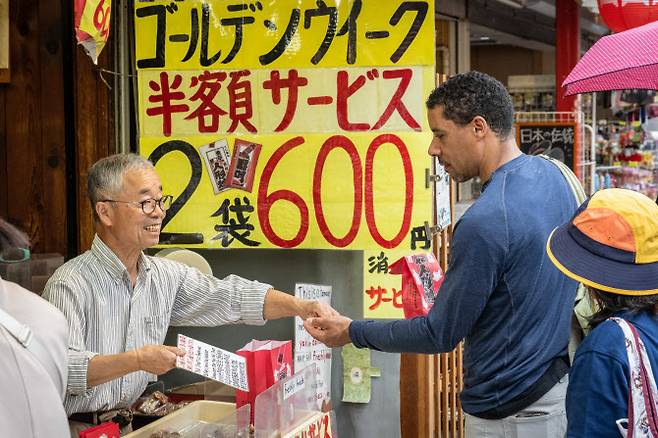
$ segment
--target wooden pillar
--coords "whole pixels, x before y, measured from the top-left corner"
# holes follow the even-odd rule
[[[63,16],[62,3],[55,1],[42,2],[35,0],[14,0],[9,3],[9,57],[11,76],[8,83],[0,86],[0,215],[24,230],[30,237],[33,253],[52,252],[67,253],[67,221],[65,120],[63,47],[64,35],[61,23]]]
[[[556,0],[556,17],[555,22],[556,48],[555,52],[556,60],[555,64],[556,68],[556,112],[564,111],[569,112],[574,110],[576,96],[565,96],[561,86],[563,82],[580,58],[580,4],[575,0]]]
[[[112,40],[113,32],[111,28],[109,42],[103,50],[98,60],[98,66],[94,65],[81,46],[76,46],[73,57],[74,73],[75,137],[75,186],[77,205],[76,211],[78,228],[77,233],[77,252],[81,253],[90,248],[94,234],[94,226],[92,212],[86,193],[86,184],[87,172],[90,166],[99,159],[115,153],[114,126],[112,107],[112,91],[108,85],[114,83],[110,73],[103,73],[101,69],[112,71]]]

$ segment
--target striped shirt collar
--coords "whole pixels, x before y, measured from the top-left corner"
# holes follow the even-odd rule
[[[91,249],[92,252],[97,258],[101,264],[115,280],[121,280],[126,273],[127,275],[127,269],[119,258],[103,241],[97,234],[95,234]],[[151,268],[151,262],[141,251],[138,262],[138,276],[143,268],[148,272]]]

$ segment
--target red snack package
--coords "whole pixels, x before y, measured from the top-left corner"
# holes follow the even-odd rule
[[[233,150],[228,176],[225,183],[225,187],[235,188],[244,190],[248,192],[252,190],[254,176],[259,155],[262,145],[238,139],[236,139]]]
[[[418,316],[426,316],[434,303],[438,291],[444,279],[443,273],[438,262],[432,253],[425,253],[407,256],[401,258],[389,266],[389,272],[392,274],[402,274],[402,293],[403,311],[406,319]]]
[[[79,438],[120,438],[120,431],[119,427],[116,423],[112,422],[107,422],[84,430],[79,433]]]

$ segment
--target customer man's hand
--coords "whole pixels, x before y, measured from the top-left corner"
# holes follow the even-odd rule
[[[184,351],[174,346],[158,345],[147,345],[135,350],[138,367],[141,370],[158,375],[163,374],[172,369],[176,366],[176,358],[180,356],[181,357],[185,355]]]
[[[352,320],[342,315],[337,314],[326,317],[314,317],[306,319],[304,323],[305,329],[316,339],[329,347],[340,347],[351,342],[349,334],[349,327]]]
[[[328,317],[340,315],[337,311],[330,306],[324,303],[319,301],[309,300],[300,300],[299,306],[300,310],[298,315],[304,320],[308,318],[315,317]]]

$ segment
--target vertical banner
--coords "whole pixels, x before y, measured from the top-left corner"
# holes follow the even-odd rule
[[[106,44],[109,35],[111,11],[111,0],[75,0],[74,7],[76,37],[78,44],[81,44],[94,63],[96,65],[100,53]]]
[[[432,165],[426,150],[431,139],[423,103],[434,85],[434,1],[278,0],[245,2],[219,0],[135,1],[135,49],[138,74],[140,153],[153,161],[163,181],[163,189],[175,199],[163,223],[164,241],[197,247],[228,249],[253,248],[302,248],[364,250],[364,267],[372,256],[395,251],[395,258],[430,248],[423,223],[432,221],[432,189],[425,186],[425,171]],[[384,281],[385,273],[372,271],[364,284],[364,317],[400,318],[403,312],[390,301],[383,301],[372,311],[367,290]]]

